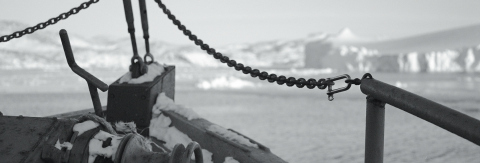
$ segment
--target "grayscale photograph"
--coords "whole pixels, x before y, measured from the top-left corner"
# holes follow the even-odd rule
[[[324,0],[52,0],[0,0],[0,163],[9,163],[384,163],[480,163],[480,1],[476,0]]]

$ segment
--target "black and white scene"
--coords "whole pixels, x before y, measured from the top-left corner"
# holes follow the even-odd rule
[[[0,0],[0,163],[271,163],[480,163],[480,0],[401,0],[393,1],[371,0],[261,0],[63,0]]]

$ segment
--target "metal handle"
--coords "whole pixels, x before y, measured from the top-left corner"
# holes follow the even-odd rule
[[[97,88],[103,91],[104,92],[108,90],[108,85],[103,82],[80,67],[76,64],[72,50],[68,35],[66,30],[62,29],[59,33],[65,54],[67,61],[68,64],[72,71],[87,81],[92,101],[94,106],[95,114],[103,118],[103,114],[99,97],[97,90]]]
[[[186,157],[188,161],[184,163],[190,163],[190,159],[193,154],[195,155],[195,163],[203,163],[203,159],[202,150],[200,146],[197,142],[193,142],[189,143],[186,149],[187,150]]]
[[[72,50],[67,32],[67,31],[63,29],[61,30],[60,31],[60,36],[65,54],[67,61],[69,66],[72,70],[74,72],[88,82],[91,83],[97,88],[103,91],[104,92],[108,90],[108,85],[103,82],[80,67],[76,64]]]

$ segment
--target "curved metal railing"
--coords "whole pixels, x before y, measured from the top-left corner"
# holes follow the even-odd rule
[[[365,163],[379,163],[383,162],[383,154],[385,110],[385,104],[389,104],[429,122],[455,134],[471,142],[480,146],[480,122],[479,120],[457,111],[415,94],[371,78],[363,78],[361,82],[360,88],[363,93],[367,95],[366,127],[365,148]]]

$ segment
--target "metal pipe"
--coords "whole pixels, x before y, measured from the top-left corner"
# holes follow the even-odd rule
[[[98,88],[104,92],[108,90],[108,85],[106,84],[77,65],[74,56],[69,39],[67,31],[65,29],[61,29],[59,33],[67,61],[68,64],[72,71],[84,79],[89,83],[93,84],[96,88]]]
[[[405,111],[451,132],[480,146],[480,121],[474,118],[427,99],[417,95],[396,87],[374,79],[364,78],[366,79],[362,79],[360,88],[363,93],[376,99],[380,100]]]
[[[383,163],[384,140],[385,108],[385,102],[378,100],[371,96],[367,96],[366,120],[365,146],[365,163]]]
[[[145,41],[146,53],[144,57],[144,62],[148,64],[152,63],[154,60],[153,56],[150,52],[149,39],[149,33],[148,18],[147,13],[146,4],[145,0],[139,0],[140,13],[141,17],[142,27],[144,36],[143,34],[143,36]],[[147,61],[147,57],[150,57],[151,61]]]
[[[150,53],[149,42],[149,35],[148,28],[149,30],[148,24],[148,20],[146,6],[145,0],[139,0],[139,3],[140,11],[143,33],[144,34],[143,36],[145,40],[146,52],[149,53]]]
[[[99,95],[97,89],[91,82],[87,82],[88,84],[89,90],[93,105],[94,109],[96,115],[100,117],[104,117],[103,114],[101,103],[99,97]]]

